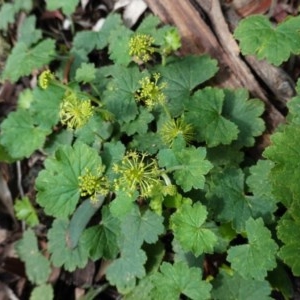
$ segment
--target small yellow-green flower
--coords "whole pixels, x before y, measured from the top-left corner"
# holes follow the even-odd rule
[[[38,80],[39,86],[43,89],[47,89],[49,85],[50,82],[55,78],[53,74],[50,70],[47,70],[43,71],[40,75]]]
[[[159,132],[164,143],[169,146],[172,146],[174,139],[180,135],[182,135],[184,139],[187,143],[189,143],[193,140],[194,136],[194,131],[192,125],[186,123],[182,117],[181,117],[177,119],[169,119],[162,127],[159,131]]]
[[[152,80],[149,76],[145,77],[139,81],[141,88],[136,92],[135,97],[138,102],[144,102],[147,107],[151,110],[154,106],[160,104],[164,104],[166,101],[166,97],[164,93],[163,94],[163,90],[166,86],[166,83],[164,82],[158,85],[158,81],[160,77],[160,73],[155,73]]]
[[[90,100],[82,100],[78,99],[76,94],[72,92],[66,92],[66,95],[63,100],[60,107],[60,117],[62,124],[66,124],[69,128],[76,129],[81,127],[87,123],[92,116],[94,111],[93,107]]]
[[[154,39],[151,35],[143,34],[136,34],[130,39],[129,44],[129,55],[134,57],[138,62],[146,62],[150,60],[153,53],[154,53],[155,49],[152,45],[154,43]]]
[[[160,172],[156,160],[152,159],[149,161],[147,161],[147,153],[139,154],[134,151],[129,151],[123,158],[120,164],[116,164],[112,167],[114,172],[120,176],[115,181],[115,190],[122,190],[126,191],[130,194],[137,190],[139,190],[141,197],[149,197],[151,194],[155,186],[160,183]]]
[[[79,184],[80,194],[83,197],[89,196],[92,202],[96,202],[96,195],[100,194],[101,195],[106,195],[109,191],[109,187],[107,179],[102,175],[104,169],[100,168],[99,168],[96,173],[97,174],[93,174],[89,169],[86,169],[84,174],[83,175],[78,177]]]

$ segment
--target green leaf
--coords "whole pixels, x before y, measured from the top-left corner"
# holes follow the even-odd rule
[[[141,246],[144,241],[150,244],[155,243],[158,239],[159,235],[164,232],[163,217],[147,209],[145,212],[140,212],[139,208],[135,205],[131,212],[127,214],[122,218],[121,225],[121,229],[125,240],[137,246],[137,248]]]
[[[101,159],[96,150],[82,143],[78,142],[73,146],[62,146],[55,152],[55,156],[47,158],[45,162],[45,169],[40,172],[36,180],[37,197],[37,201],[44,209],[47,214],[61,218],[66,218],[73,213],[80,197],[79,182],[78,177],[88,169],[92,172],[97,172],[97,169],[102,166]]]
[[[275,165],[270,174],[270,178],[273,188],[273,192],[276,197],[281,200],[284,205],[288,207],[292,201],[300,199],[300,172],[296,172],[300,167],[300,150],[299,146],[300,136],[300,125],[292,124],[288,126],[285,126],[283,130],[272,135],[271,140],[271,145],[265,151],[263,155],[270,160],[274,162]]]
[[[159,68],[158,69],[162,76],[162,80],[167,82],[167,86],[164,90],[168,100],[168,107],[172,115],[176,116],[180,115],[183,111],[184,105],[190,102],[190,95],[193,89],[198,85],[206,81],[214,76],[218,69],[217,65],[217,61],[210,58],[206,55],[201,56],[186,56],[180,59],[175,62]]]
[[[131,57],[129,54],[129,44],[130,38],[132,35],[132,31],[126,27],[124,26],[120,26],[112,32],[109,38],[109,58],[114,61],[115,64],[126,66],[132,61]]]
[[[111,265],[107,269],[106,273],[106,277],[112,285],[116,285],[119,292],[126,294],[133,289],[136,283],[136,278],[141,278],[145,276],[145,270],[144,265],[147,259],[144,251],[140,249],[135,247],[135,243],[127,243],[127,246],[122,248],[120,258],[113,261]]]
[[[247,179],[246,182],[249,187],[249,191],[253,193],[258,200],[266,205],[266,208],[261,216],[265,222],[273,220],[274,218],[272,214],[276,211],[277,207],[277,200],[274,196],[272,192],[272,187],[269,176],[274,165],[271,161],[267,160],[259,160],[256,165],[250,167],[249,172],[250,170],[250,175]]]
[[[148,125],[154,118],[154,116],[150,113],[148,109],[144,108],[140,108],[140,112],[135,120],[134,120],[129,123],[127,123],[122,126],[122,130],[124,131],[130,136],[136,133],[140,134],[141,135],[146,134],[148,130]]]
[[[95,76],[96,70],[95,65],[92,63],[82,63],[80,67],[76,71],[76,75],[75,77],[76,81],[86,83],[91,82],[97,77]]]
[[[30,113],[32,114],[34,120],[41,128],[50,129],[57,124],[60,119],[59,117],[60,105],[65,92],[63,88],[51,85],[45,90],[40,89],[42,88],[37,88],[33,90],[32,101],[30,109]]]
[[[187,251],[191,251],[196,257],[203,253],[212,253],[217,241],[216,235],[209,229],[205,223],[207,216],[207,212],[206,207],[199,203],[195,203],[193,206],[185,204],[171,216],[171,226],[173,230],[175,238],[179,241],[183,249]]]
[[[174,177],[177,184],[180,185],[185,192],[189,191],[193,188],[198,189],[204,189],[205,178],[204,176],[212,169],[212,165],[209,161],[205,159],[206,153],[206,149],[202,147],[196,148],[193,146],[186,148],[179,147],[174,146],[173,149],[164,149],[160,150],[158,155],[159,165],[168,169],[172,170],[174,167]]]
[[[105,259],[114,259],[118,255],[119,249],[117,242],[120,234],[120,224],[119,220],[112,215],[106,206],[102,208],[102,218],[100,224],[89,228],[85,231],[82,238],[90,247],[90,257],[95,261],[102,257]]]
[[[50,263],[39,251],[37,239],[34,233],[31,229],[27,229],[23,234],[23,238],[17,242],[16,246],[16,250],[21,260],[25,262],[26,273],[29,279],[33,283],[38,284],[42,284],[46,282],[51,272]]]
[[[51,261],[55,267],[64,267],[67,271],[72,272],[77,268],[81,268],[85,267],[88,261],[89,253],[89,246],[86,242],[82,237],[79,240],[77,247],[73,248],[68,243],[68,238],[67,234],[69,225],[69,222],[65,220],[55,219],[52,225],[52,227],[48,232],[48,250],[51,255]]]
[[[277,236],[284,244],[280,249],[279,256],[287,265],[291,267],[292,271],[295,276],[300,276],[300,263],[298,258],[299,254],[300,240],[300,232],[299,230],[300,226],[300,222],[299,205],[297,202],[296,208],[283,216],[279,222],[277,228]]]
[[[42,147],[46,139],[46,135],[50,133],[50,129],[44,129],[35,125],[34,119],[31,116],[26,110],[22,109],[18,109],[17,111],[11,112],[5,120],[1,123],[1,127],[0,142],[5,148],[9,153],[12,158],[18,159],[28,157],[36,150]]]
[[[243,161],[244,157],[244,153],[237,148],[232,145],[220,145],[215,147],[207,149],[207,157],[210,162],[215,166],[239,166],[242,161]]]
[[[54,0],[46,0],[47,8],[47,9],[51,11],[61,8],[64,14],[69,15],[70,15],[75,12],[75,10],[78,4],[79,0],[70,0],[66,1]]]
[[[31,0],[15,0],[14,3],[15,11],[17,12],[21,10],[23,10],[27,12],[30,12],[28,11],[32,10],[33,5],[33,1]]]
[[[150,154],[155,154],[160,150],[158,149],[164,148],[164,144],[159,134],[149,131],[147,133],[143,134],[142,135],[138,134],[133,137],[133,141],[129,143],[129,148],[131,149],[135,149],[141,152],[146,152]]]
[[[237,299],[250,300],[256,299],[265,300],[269,300],[273,299],[270,296],[272,290],[270,284],[266,280],[260,281],[252,279],[246,279],[239,275],[238,273],[234,272],[231,274],[227,271],[221,269],[219,274],[213,282],[213,287],[212,293],[213,299],[218,300],[233,300]]]
[[[274,197],[270,194],[267,191],[268,178],[262,177],[259,179],[256,177],[250,179],[255,181],[253,182],[260,180],[260,186],[266,183],[266,193],[260,191],[258,186],[256,191],[251,185],[252,190],[256,194],[250,195],[244,191],[245,181],[244,174],[241,169],[228,168],[213,175],[211,183],[209,181],[210,189],[207,195],[209,202],[208,204],[216,219],[222,222],[231,222],[234,229],[238,232],[242,232],[245,228],[245,222],[251,217],[255,218],[262,217],[269,221],[272,217],[272,213],[276,208]],[[267,176],[268,172],[260,172],[260,176]],[[264,166],[268,171],[268,166]],[[252,168],[250,172],[254,172]]]
[[[264,122],[260,117],[264,111],[264,105],[262,101],[257,99],[252,99],[248,100],[248,91],[244,89],[231,90],[225,89],[224,91],[225,95],[223,111],[223,115],[228,119],[237,125],[239,130],[237,141],[233,143],[239,147],[249,147],[253,146],[255,142],[254,138],[261,135],[265,129]]]
[[[55,51],[55,41],[50,39],[46,39],[41,42],[32,48],[28,48],[28,46],[23,42],[18,42],[14,47],[11,53],[6,62],[5,68],[3,74],[3,78],[16,82],[21,76],[25,76],[31,74],[32,70],[40,68],[48,63],[54,59]]]
[[[122,159],[125,153],[125,146],[119,141],[114,141],[116,142],[110,141],[112,142],[104,143],[102,152],[101,153],[101,158],[102,156],[103,163],[106,167],[105,174],[108,177],[112,184],[113,184],[113,180],[117,177],[115,173],[112,169],[114,164],[120,162]]]
[[[229,247],[227,259],[231,264],[232,269],[233,269],[243,277],[247,279],[252,278],[258,280],[263,280],[266,276],[268,272],[276,267],[276,257],[278,246],[272,238],[271,233],[264,225],[263,220],[260,218],[256,220],[249,218],[246,223],[246,232],[248,240],[248,244]]]
[[[207,87],[198,91],[197,91],[186,105],[187,112],[185,120],[193,125],[192,126],[196,129],[196,139],[201,142],[205,141],[210,148],[220,144],[227,145],[238,138],[239,130],[236,124],[222,115],[225,96],[224,91],[216,88]]]
[[[6,30],[9,23],[10,24],[15,22],[14,14],[15,16],[15,9],[13,4],[11,3],[6,3],[2,4],[0,12],[0,30]]]
[[[160,273],[153,274],[152,281],[155,287],[153,294],[153,299],[180,299],[180,295],[182,294],[193,300],[201,300],[210,299],[210,294],[211,286],[208,282],[202,281],[201,269],[194,267],[190,268],[183,262],[179,262],[172,265],[169,263],[164,262],[160,268]]]
[[[141,279],[136,287],[130,291],[130,293],[124,296],[124,299],[127,300],[138,300],[136,299],[143,300],[149,300],[154,298],[151,298],[151,291],[153,290],[154,286],[151,280],[152,276],[150,275],[151,276],[147,276]]]
[[[110,208],[111,212],[114,217],[121,218],[128,214],[134,207],[134,203],[137,199],[138,198],[138,194],[136,191],[133,195],[129,195],[126,191],[118,191],[117,190],[115,199],[110,203]]]
[[[46,300],[50,300],[54,299],[54,294],[52,286],[48,284],[44,284],[39,286],[38,286],[34,288],[30,296],[30,300],[39,300],[41,299]]]
[[[292,17],[287,19],[276,27],[272,25],[267,16],[261,15],[256,15],[254,16],[250,16],[242,20],[239,24],[234,33],[235,38],[239,39],[241,48],[243,55],[256,55],[258,59],[262,59],[266,58],[269,62],[277,66],[288,59],[293,54],[300,54],[300,32],[299,34],[300,26],[300,17]]]
[[[139,87],[139,81],[144,75],[140,73],[138,67],[130,67],[126,68],[121,66],[117,66],[112,73],[114,78],[108,88],[104,93],[103,97],[103,101],[109,111],[114,114],[115,118],[119,123],[128,122],[132,120],[136,117],[138,113],[137,104],[135,98],[135,94]]]
[[[110,14],[106,19],[102,27],[99,32],[96,32],[88,30],[81,31],[76,33],[73,41],[73,45],[72,52],[77,52],[82,54],[82,56],[85,56],[93,50],[94,48],[100,50],[104,48],[108,45],[108,40],[110,35],[112,31],[121,26],[122,22],[120,14]]]
[[[33,44],[34,44],[39,41],[42,37],[42,32],[40,29],[36,29],[36,17],[34,16],[28,16],[24,21],[18,33],[18,42],[22,42],[25,43],[28,47]]]
[[[103,142],[109,138],[111,136],[113,129],[111,122],[108,122],[104,121],[100,114],[94,114],[89,120],[83,127],[79,128],[75,131],[75,135],[77,139],[77,141],[81,141],[96,148],[100,148]]]
[[[16,217],[20,220],[25,221],[26,224],[30,227],[31,227],[35,226],[39,224],[39,220],[37,214],[28,197],[24,197],[21,199],[16,201],[14,205],[14,209],[16,214]]]

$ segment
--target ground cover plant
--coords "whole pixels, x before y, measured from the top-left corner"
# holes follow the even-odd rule
[[[31,284],[30,299],[55,299],[60,291],[49,278],[54,267],[69,272],[87,268],[91,261],[101,266],[102,277],[83,287],[89,292],[81,299],[93,299],[111,291],[125,299],[272,299],[276,296],[286,300],[293,296],[292,276],[300,276],[299,250],[300,204],[299,172],[300,150],[299,94],[288,103],[287,122],[279,127],[259,160],[253,158],[248,150],[255,145],[256,140],[265,130],[263,102],[250,96],[247,90],[221,88],[213,86],[213,79],[218,71],[218,62],[207,55],[181,57],[176,54],[182,44],[176,27],[161,25],[158,18],[148,13],[134,30],[125,26],[119,14],[110,13],[99,31],[85,30],[74,32],[73,42],[66,47],[37,28],[31,0],[3,4],[0,13],[0,29],[5,33],[8,25],[20,11],[28,12],[17,40],[5,64],[1,79],[16,82],[23,78],[35,78],[37,83],[34,87],[25,89],[20,93],[15,110],[9,113],[0,125],[0,159],[11,164],[38,154],[43,158],[43,166],[36,176],[34,197],[24,195],[15,201],[14,209],[17,217],[27,226],[15,247],[18,257],[24,262],[27,277]],[[299,17],[294,17],[275,27],[262,15],[245,18],[234,32],[243,53],[256,55],[278,65],[300,52]],[[79,1],[46,1],[49,9],[62,9],[63,14],[72,15]],[[46,224],[45,234],[41,234],[38,229],[39,224]],[[41,239],[47,245],[41,248]]]

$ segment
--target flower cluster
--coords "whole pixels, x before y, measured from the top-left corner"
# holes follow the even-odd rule
[[[152,159],[148,162],[146,161],[147,154],[144,153],[139,155],[136,151],[129,151],[123,158],[120,164],[114,164],[113,169],[114,172],[119,175],[119,178],[115,180],[115,190],[122,190],[126,191],[131,194],[138,189],[140,194],[143,197],[149,197],[152,192],[154,187],[160,184],[160,172],[156,160]]]
[[[138,62],[146,62],[150,60],[153,53],[154,53],[155,49],[152,45],[154,43],[154,39],[152,36],[145,34],[136,34],[130,39],[129,44],[129,55],[134,57]]]
[[[96,195],[100,194],[101,195],[106,195],[109,191],[109,186],[106,177],[102,176],[103,170],[104,169],[100,167],[97,171],[97,174],[95,175],[88,169],[85,170],[85,174],[82,174],[84,175],[78,177],[79,184],[80,194],[83,197],[89,196],[92,202],[96,202]]]
[[[43,71],[39,77],[38,81],[39,85],[42,89],[47,89],[49,85],[50,82],[55,78],[53,74],[50,70],[47,70]]]
[[[139,83],[141,86],[141,88],[137,90],[136,94],[135,95],[136,100],[140,102],[144,102],[147,107],[151,110],[154,106],[160,104],[164,104],[166,101],[166,97],[162,90],[167,86],[166,82],[159,84],[158,83],[159,77],[160,79],[160,75],[159,73],[155,73],[154,75],[153,73],[153,80],[148,76],[140,80]]]
[[[67,91],[60,108],[60,117],[62,124],[66,124],[69,128],[76,129],[81,127],[87,123],[93,114],[94,110],[90,100],[82,100],[78,99],[76,94],[73,92]]]
[[[174,139],[180,135],[181,135],[187,143],[190,143],[193,139],[194,135],[194,131],[192,125],[189,124],[184,121],[183,117],[181,117],[177,119],[171,119],[166,122],[162,127],[159,132],[164,143],[169,146],[172,146]]]

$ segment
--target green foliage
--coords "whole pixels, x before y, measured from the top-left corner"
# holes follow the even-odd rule
[[[286,264],[290,266],[293,272],[298,277],[300,273],[300,264],[298,258],[297,260],[297,255],[299,247],[299,229],[300,223],[299,206],[298,202],[296,206],[295,204],[284,217],[279,221],[277,228],[277,234],[279,238],[284,244],[279,251],[279,255]]]
[[[67,234],[68,233],[69,223],[67,220],[56,219],[53,223],[51,228],[48,233],[48,237],[49,241],[48,249],[51,255],[51,260],[54,266],[59,267],[64,267],[68,271],[73,271],[77,268],[83,268],[87,264],[89,255],[89,245],[86,244],[84,239],[81,237],[76,247],[74,248],[70,245]]]
[[[16,213],[16,217],[20,220],[25,221],[26,224],[30,227],[32,227],[39,224],[39,220],[37,214],[28,197],[25,197],[19,200],[16,200],[14,207],[14,209]]]
[[[180,243],[183,249],[187,251],[191,251],[196,257],[203,253],[212,253],[215,245],[217,241],[217,237],[205,222],[207,217],[207,211],[205,207],[199,203],[195,203],[193,206],[186,204],[181,207],[177,212],[172,215],[171,220],[171,226],[174,232],[174,236]]]
[[[21,42],[25,43],[28,47],[29,46],[36,43],[37,42],[42,38],[42,31],[38,29],[35,29],[36,25],[36,17],[34,16],[28,16],[24,21],[20,29],[19,34],[18,41]]]
[[[228,271],[221,269],[219,274],[213,282],[213,286],[214,288],[212,292],[213,299],[220,300],[228,300],[241,299],[250,300],[254,299],[269,300],[273,299],[270,296],[271,291],[271,287],[267,281],[263,280],[263,281],[252,279],[246,279],[244,278],[236,272]]]
[[[119,237],[120,233],[120,221],[112,215],[107,207],[103,207],[102,212],[102,218],[100,224],[89,228],[85,232],[83,238],[86,244],[90,244],[90,257],[94,260],[96,260],[103,257],[105,259],[115,259],[119,251],[118,242]]]
[[[49,39],[45,39],[33,47],[29,47],[27,44],[21,41],[16,44],[13,49],[6,63],[5,68],[2,75],[4,79],[12,80],[12,82],[16,82],[21,76],[29,75],[32,71],[34,69],[40,68],[45,65],[49,63],[53,58],[55,54],[55,44],[54,40]]]
[[[94,64],[92,64],[82,63],[80,68],[77,69],[75,79],[77,80],[75,81],[86,83],[94,81],[94,79],[97,77],[95,76],[96,70]]]
[[[243,55],[256,55],[258,59],[262,59],[266,58],[269,62],[277,66],[288,59],[293,54],[300,54],[300,36],[299,31],[300,27],[299,16],[297,17],[288,18],[283,22],[275,27],[272,24],[268,19],[268,17],[263,15],[254,15],[246,18],[241,21],[235,31],[234,36],[240,41],[240,45]]]
[[[246,222],[246,226],[245,230],[248,238],[248,244],[229,247],[227,259],[231,264],[232,269],[239,273],[243,277],[247,279],[252,278],[258,280],[263,280],[266,276],[268,271],[274,269],[276,266],[276,255],[278,247],[274,240],[272,239],[270,231],[264,226],[261,218],[256,220],[249,218]]]
[[[102,166],[101,159],[98,155],[96,150],[82,143],[78,142],[73,146],[61,146],[55,153],[55,157],[49,157],[45,162],[45,170],[41,171],[36,181],[37,195],[37,202],[44,208],[46,213],[53,216],[61,218],[65,218],[74,212],[76,206],[80,198],[79,179],[78,177],[83,174],[86,169],[90,170],[91,172],[95,171]]]
[[[181,262],[176,263],[172,265],[164,262],[160,268],[160,272],[153,275],[152,281],[155,287],[153,293],[155,299],[178,299],[181,294],[185,295],[191,299],[197,300],[201,300],[210,299],[210,295],[211,285],[203,280],[202,282],[201,274],[201,270],[198,268],[189,268],[185,263]]]
[[[54,293],[51,285],[47,284],[43,284],[35,288],[34,289],[31,294],[30,296],[30,300],[40,300],[38,299],[50,300],[54,299]]]
[[[30,11],[32,7],[32,0],[18,0],[14,1],[14,3],[3,3],[0,9],[0,30],[6,30],[9,24],[13,23],[15,20],[15,14],[19,13],[22,10],[26,11]]]
[[[197,147],[199,148],[191,147],[184,148],[182,141],[178,139],[174,144],[172,149],[164,149],[160,151],[158,156],[160,167],[166,167],[170,171],[174,171],[174,177],[177,184],[180,185],[185,192],[190,191],[192,188],[201,189],[204,187],[205,179],[204,175],[206,175],[212,167],[211,163],[205,159],[206,152],[205,148]]]
[[[51,272],[50,263],[39,251],[37,239],[34,233],[31,229],[26,229],[28,230],[24,232],[23,237],[16,245],[16,250],[21,260],[25,262],[26,273],[30,281],[36,284],[41,284],[46,283]]]
[[[15,44],[5,64],[2,80],[18,81],[18,89],[26,85],[26,89],[20,92],[15,110],[0,122],[0,160],[7,162],[26,159],[26,166],[38,157],[43,164],[35,179],[36,200],[30,188],[30,199],[39,206],[37,212],[27,197],[15,201],[16,216],[30,226],[51,224],[46,234],[48,259],[40,253],[35,233],[28,228],[16,247],[20,259],[24,261],[28,278],[34,286],[30,299],[53,298],[53,288],[47,282],[50,272],[50,264],[70,272],[87,266],[89,261],[104,266],[101,286],[91,290],[83,299],[91,299],[107,287],[125,299],[269,299],[274,290],[288,298],[292,294],[287,274],[300,275],[299,254],[299,154],[300,127],[299,94],[289,101],[287,121],[270,137],[271,144],[263,153],[264,159],[256,159],[253,155],[256,139],[263,134],[265,127],[262,117],[266,109],[260,99],[249,99],[249,93],[244,89],[226,89],[210,86],[218,70],[217,61],[206,55],[175,56],[181,45],[178,30],[171,26],[161,26],[159,19],[151,14],[142,18],[136,28],[129,29],[123,23],[119,13],[108,14],[99,32],[88,30],[78,31],[78,26],[72,26],[66,37],[70,42],[67,48],[61,41],[52,40],[36,20],[31,1],[18,0],[2,6],[0,10],[0,29],[4,31],[21,10],[28,12],[18,30]],[[299,17],[291,18],[274,28],[264,16],[254,16],[243,20],[235,33],[244,54],[255,54],[278,65],[292,54],[299,54]],[[72,21],[79,1],[48,0],[45,7],[50,10],[60,9]],[[295,89],[300,93],[300,81]]]
[[[271,173],[270,178],[272,185],[274,195],[283,202],[284,205],[289,206],[294,201],[299,201],[300,193],[300,188],[299,184],[300,176],[299,172],[295,172],[295,170],[299,169],[300,159],[299,161],[300,153],[299,146],[300,132],[300,125],[287,125],[282,131],[274,134],[271,139],[272,145],[264,152],[264,156],[273,162],[275,165]]]
[[[1,129],[0,142],[5,148],[10,150],[10,155],[14,158],[19,159],[23,157],[29,157],[33,152],[33,151],[42,147],[45,141],[46,135],[50,133],[50,130],[47,130],[36,125],[32,116],[25,111],[21,109],[11,113],[1,124]],[[30,140],[30,143],[25,143],[24,145],[24,140]]]
[[[49,10],[55,10],[61,8],[64,14],[65,13],[66,15],[70,15],[74,12],[79,1],[77,0],[64,1],[54,0],[46,0],[47,8]]]
[[[177,116],[183,113],[184,105],[190,103],[191,93],[196,86],[208,80],[213,77],[216,73],[218,69],[216,61],[205,55],[200,57],[192,56],[187,56],[183,58],[175,60],[174,62],[167,65],[163,67],[159,67],[158,70],[166,80],[167,84],[165,91],[168,101],[168,107],[173,116]]]

